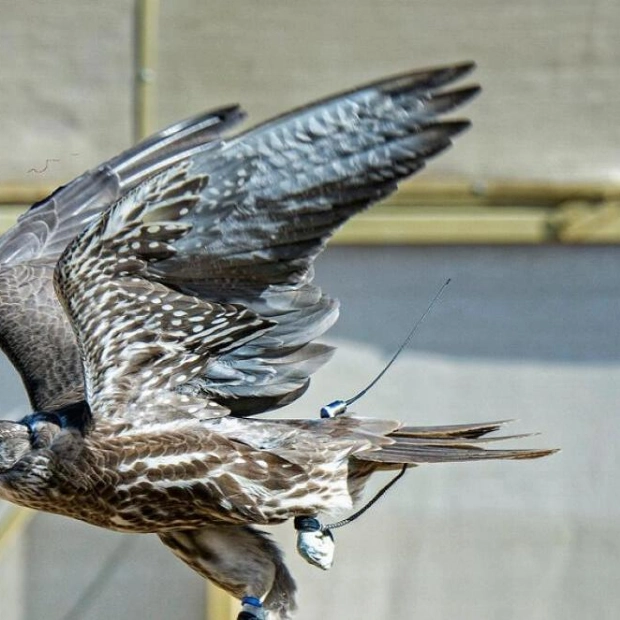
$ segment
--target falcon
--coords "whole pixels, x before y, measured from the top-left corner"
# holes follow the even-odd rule
[[[295,584],[275,543],[257,527],[296,521],[300,553],[323,569],[330,564],[329,530],[319,519],[358,504],[368,477],[378,471],[398,471],[424,463],[542,457],[551,451],[486,449],[487,434],[498,429],[501,423],[411,428],[395,420],[360,418],[338,406],[322,419],[272,419],[252,417],[290,403],[306,390],[311,374],[330,358],[331,348],[315,341],[337,320],[338,304],[313,283],[313,263],[334,231],[350,217],[395,191],[398,182],[422,168],[427,160],[447,148],[470,123],[443,117],[478,93],[478,86],[452,86],[473,67],[468,63],[397,75],[312,104],[230,137],[227,133],[244,115],[235,105],[177,124],[80,177],[31,208],[0,241],[0,345],[22,376],[34,412],[19,421],[0,421],[0,497],[23,506],[67,516],[117,531],[153,533],[189,566],[242,601],[239,619],[290,618],[295,608]]]

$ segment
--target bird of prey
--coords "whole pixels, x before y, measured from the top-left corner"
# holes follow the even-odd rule
[[[314,103],[232,136],[225,134],[244,114],[233,106],[175,125],[60,189],[24,214],[0,242],[0,344],[23,378],[34,412],[18,422],[0,421],[0,497],[28,507],[64,515],[118,531],[154,533],[189,566],[243,601],[240,618],[289,618],[295,607],[295,584],[275,543],[255,526],[278,524],[291,519],[318,522],[318,516],[353,508],[371,473],[432,462],[532,458],[548,454],[548,450],[485,450],[486,434],[499,428],[498,423],[412,428],[393,420],[360,418],[341,410],[327,418],[283,420],[251,417],[290,403],[306,390],[310,375],[329,358],[332,349],[315,341],[337,320],[338,304],[313,284],[313,263],[334,230],[350,217],[394,191],[399,181],[413,174],[469,125],[442,117],[477,94],[477,86],[451,86],[473,68],[469,63],[402,74]],[[329,532],[319,527],[319,537],[299,546],[306,558],[322,566],[321,547]]]

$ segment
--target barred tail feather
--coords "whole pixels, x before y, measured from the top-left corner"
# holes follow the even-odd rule
[[[378,450],[363,452],[355,455],[356,459],[388,465],[403,464],[413,464],[472,461],[495,459],[531,459],[546,456],[558,451],[554,449],[486,449],[485,444],[530,436],[532,435],[517,435],[490,437],[486,435],[500,429],[506,421],[478,424],[465,424],[448,426],[402,427],[387,436],[393,442],[383,446]]]

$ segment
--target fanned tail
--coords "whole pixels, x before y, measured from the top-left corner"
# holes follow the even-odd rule
[[[509,421],[499,421],[486,423],[420,427],[404,426],[386,436],[393,441],[379,449],[355,454],[355,459],[389,465],[404,464],[416,465],[426,463],[455,462],[495,459],[530,459],[543,457],[558,451],[554,449],[489,449],[485,446],[494,442],[529,437],[531,434],[488,437],[487,435],[502,428]]]

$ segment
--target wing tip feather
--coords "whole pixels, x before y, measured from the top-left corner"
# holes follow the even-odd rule
[[[460,63],[449,64],[403,72],[380,80],[368,86],[373,86],[385,94],[392,96],[407,92],[414,89],[437,89],[459,80],[469,74],[475,69],[476,65],[473,61],[458,62]]]

